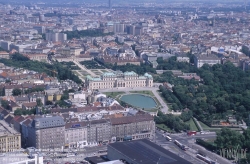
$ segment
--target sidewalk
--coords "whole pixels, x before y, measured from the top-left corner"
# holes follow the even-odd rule
[[[193,117],[194,121],[196,122],[199,127],[200,131],[203,131],[203,129],[200,124],[198,120],[197,119]]]

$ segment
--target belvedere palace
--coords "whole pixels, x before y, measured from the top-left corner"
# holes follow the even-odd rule
[[[125,72],[118,71],[114,72],[107,72],[98,77],[87,76],[86,81],[86,85],[87,85],[89,89],[106,89],[110,88],[127,87],[152,87],[153,85],[153,78],[150,74],[146,73],[142,76],[140,76],[136,73],[132,71],[133,72]]]

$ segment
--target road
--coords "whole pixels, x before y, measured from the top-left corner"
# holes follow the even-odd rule
[[[46,152],[46,154],[45,161],[48,162],[55,164],[59,164],[69,162],[82,161],[87,157],[93,157],[91,156],[101,155],[97,153],[99,152],[97,151],[107,149],[107,146],[96,146],[94,147],[88,147],[76,149],[64,149],[64,153],[60,151],[59,153],[59,151],[55,152],[57,151]],[[66,157],[68,153],[73,154],[77,153],[76,154],[75,156]]]
[[[122,92],[137,91],[151,91],[158,100],[161,106],[162,106],[161,111],[166,114],[167,113],[169,113],[169,109],[167,105],[163,99],[162,98],[157,91],[158,89],[158,87],[139,87],[129,88],[125,88],[119,87],[119,88],[103,89],[98,90],[101,92]]]
[[[206,134],[198,134],[194,136],[188,136],[184,133],[174,134],[169,134],[172,139],[172,141],[167,141],[165,137],[166,133],[156,130],[155,136],[153,140],[152,141],[182,158],[184,158],[190,162],[194,164],[204,164],[204,162],[200,160],[196,157],[198,150],[201,150],[206,153],[207,157],[218,162],[215,164],[230,164],[231,162],[224,158],[214,153],[209,151],[202,147],[194,143],[197,138],[201,138],[205,140],[208,139],[214,139],[216,138],[216,134],[212,132],[210,132]],[[101,154],[98,154],[98,150],[102,150],[107,149],[107,146],[103,145],[105,146],[86,147],[82,149],[77,149],[64,150],[64,152],[68,152],[66,153],[59,152],[53,153],[48,153],[49,155],[45,157],[45,161],[47,162],[47,161],[55,163],[61,163],[78,161],[82,161],[87,157],[95,156]],[[173,140],[177,140],[181,143],[189,147],[188,151],[184,151],[174,144]],[[62,156],[66,156],[67,153],[76,153],[78,154],[76,156],[66,157],[59,157]]]
[[[156,131],[156,136],[154,141],[158,144],[169,150],[179,154],[180,157],[184,156],[185,160],[189,158],[189,156],[195,158],[194,162],[191,163],[195,163],[195,161],[199,161],[199,163],[201,163],[203,162],[196,158],[196,154],[198,153],[198,150],[201,150],[206,153],[206,156],[211,159],[215,161],[220,164],[228,164],[232,163],[232,162],[220,156],[219,155],[209,151],[202,147],[194,143],[197,138],[205,139],[203,140],[210,139],[215,139],[216,137],[216,133],[212,132],[211,132],[207,134],[198,134],[194,136],[188,136],[185,134],[170,134],[170,136],[172,139],[172,141],[167,141],[165,137],[163,137],[163,133],[165,135],[167,135],[160,131]],[[184,151],[182,150],[173,143],[174,140],[178,140],[181,143],[189,147],[190,148],[186,151]]]

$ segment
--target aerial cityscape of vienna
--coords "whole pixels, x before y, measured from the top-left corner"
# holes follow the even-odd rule
[[[250,0],[101,0],[0,0],[0,164],[250,164],[250,159]]]

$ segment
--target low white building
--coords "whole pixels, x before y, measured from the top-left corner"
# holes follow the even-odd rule
[[[86,96],[85,93],[79,92],[75,92],[73,96],[74,99],[85,100],[86,100]]]
[[[178,56],[177,59],[178,62],[185,62],[189,63],[190,61],[189,57],[185,56],[187,57],[183,56]]]
[[[210,54],[202,54],[200,55],[195,55],[194,60],[195,66],[198,68],[202,67],[204,64],[208,64],[212,66],[213,65],[217,64],[221,64],[221,59],[214,55]]]

